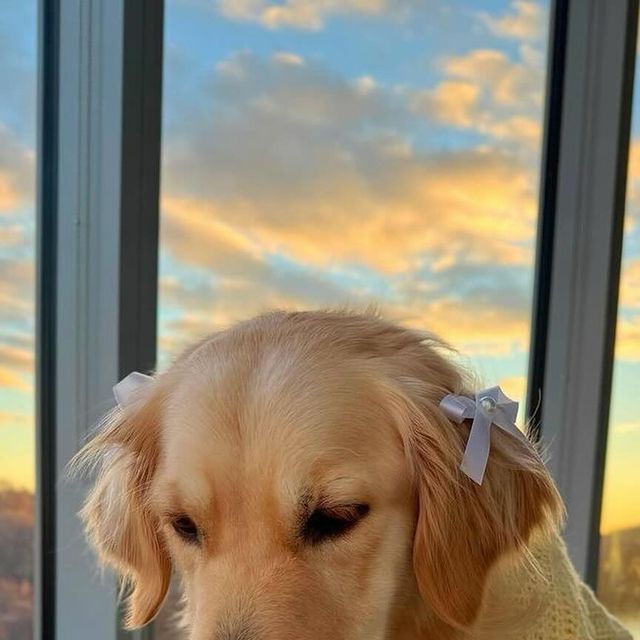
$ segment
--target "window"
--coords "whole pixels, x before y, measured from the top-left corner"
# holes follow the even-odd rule
[[[640,502],[638,498],[638,466],[640,462],[640,421],[635,403],[640,376],[640,226],[639,188],[640,184],[640,102],[637,98],[640,87],[637,70],[627,186],[626,218],[620,283],[614,372],[601,521],[600,559],[598,582],[598,593],[607,606],[629,626],[636,638],[640,638]]]
[[[11,91],[3,91],[0,97],[0,548],[0,639],[27,640],[32,638],[33,580],[33,494],[35,482],[34,373],[34,327],[35,167],[35,122],[37,2],[30,0],[4,6],[0,26],[0,76]]]
[[[523,400],[525,391],[537,215],[548,14],[547,2],[361,3],[182,2],[169,0],[166,7],[161,214],[159,335],[160,365],[192,339],[265,309],[379,303],[387,316],[441,335],[469,355],[487,381],[500,382],[512,397]]]
[[[548,2],[488,2],[375,4],[347,1],[340,6],[234,2],[192,3],[169,0],[166,4],[165,31],[158,356],[161,369],[187,342],[268,308],[307,308],[347,304],[362,308],[373,300],[391,318],[438,333],[472,357],[472,364],[492,384],[497,380],[509,395],[524,403],[529,340],[548,29]],[[169,607],[156,625],[156,637],[172,638]]]
[[[119,638],[115,580],[99,580],[75,516],[87,487],[63,482],[64,468],[100,415],[113,404],[111,386],[128,371],[152,369],[157,349],[160,370],[191,340],[265,309],[378,304],[387,316],[420,329],[431,329],[460,348],[487,383],[500,383],[511,397],[524,402],[531,329],[535,318],[532,400],[541,392],[542,438],[550,453],[549,466],[569,506],[567,541],[578,571],[593,583],[603,420],[609,397],[611,275],[617,273],[619,206],[638,1],[564,0],[345,0],[338,2],[283,0],[91,0],[40,0],[42,100],[40,219],[50,233],[41,235],[40,272],[51,278],[39,308],[52,322],[39,323],[40,421],[38,454],[42,459],[36,578],[37,636],[81,640],[89,628],[106,640]],[[31,638],[33,493],[34,194],[36,39],[36,1],[30,0],[7,6],[0,30],[0,75],[12,88],[0,97],[0,640]],[[636,140],[632,145],[612,408],[601,527],[600,596],[638,635],[638,512],[622,501],[634,497],[632,469],[639,457],[636,418],[629,403],[638,375]],[[169,640],[176,637],[173,603],[150,628],[131,637]],[[545,95],[549,27],[551,35],[549,97]],[[538,196],[539,166],[544,167],[542,198]],[[160,199],[160,242],[156,237]]]

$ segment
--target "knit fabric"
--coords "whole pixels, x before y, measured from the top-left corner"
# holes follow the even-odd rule
[[[517,609],[525,610],[535,601],[540,603],[528,632],[522,634],[522,640],[633,640],[631,635],[597,600],[593,592],[579,578],[569,558],[564,544],[559,536],[535,545],[531,548],[535,568],[520,569],[511,574],[506,584],[511,591],[510,597],[516,605]]]

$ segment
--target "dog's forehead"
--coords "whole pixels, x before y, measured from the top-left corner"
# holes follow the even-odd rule
[[[399,446],[389,418],[385,414],[369,377],[349,362],[321,360],[310,361],[281,349],[264,351],[260,357],[214,357],[203,359],[178,381],[167,403],[163,421],[163,455],[177,482],[189,494],[207,494],[215,477],[230,476],[235,483],[240,473],[263,473],[268,469],[271,476],[279,475],[293,484],[314,480],[313,476],[332,478],[332,490],[349,492],[349,481],[341,481],[343,468],[348,466],[351,476],[358,476],[358,467],[366,469],[369,476],[376,473],[376,464],[382,451],[388,451],[387,464],[394,462],[392,448],[399,452]]]

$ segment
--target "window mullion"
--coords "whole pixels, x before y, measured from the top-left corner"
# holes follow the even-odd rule
[[[115,0],[60,0],[59,136],[57,301],[56,366],[57,505],[56,524],[56,637],[71,640],[89,637],[107,640],[118,638],[118,618],[115,580],[99,576],[92,553],[87,550],[76,514],[87,486],[64,480],[65,466],[86,437],[87,431],[112,404],[111,388],[123,373],[133,369],[148,370],[154,366],[156,333],[158,181],[159,173],[160,91],[162,40],[162,2]]]
[[[635,58],[638,0],[585,0],[569,3],[568,25],[555,210],[555,226],[546,349],[546,362],[541,411],[543,441],[549,457],[549,465],[566,502],[568,511],[567,542],[577,570],[589,580],[593,580],[597,557],[597,533],[607,419],[609,407],[617,293],[620,262],[630,122],[630,109]]]

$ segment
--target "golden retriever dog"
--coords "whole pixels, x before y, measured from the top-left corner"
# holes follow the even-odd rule
[[[478,486],[459,470],[470,423],[457,424],[445,416],[438,405],[446,394],[472,394],[468,381],[437,339],[388,323],[372,314],[329,312],[273,312],[214,334],[187,350],[167,371],[154,377],[131,402],[108,416],[103,427],[79,455],[80,463],[99,463],[100,471],[82,513],[89,538],[103,562],[115,568],[129,586],[127,627],[138,627],[153,619],[164,599],[174,570],[184,590],[184,623],[190,640],[398,640],[526,637],[520,627],[527,616],[509,614],[500,602],[500,567],[507,564],[536,566],[531,540],[553,538],[563,511],[558,493],[534,447],[497,428],[492,431],[490,456],[483,483]],[[540,604],[533,595],[523,606],[538,616]],[[531,577],[542,571],[521,569]]]

